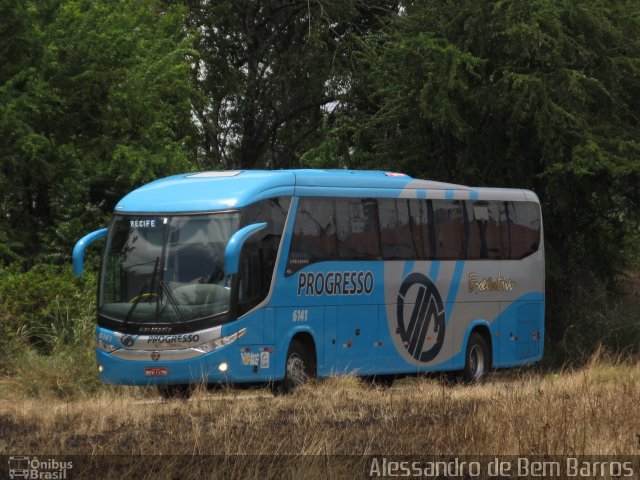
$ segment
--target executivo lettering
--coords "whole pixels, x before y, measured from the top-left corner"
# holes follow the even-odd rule
[[[511,279],[506,279],[501,272],[498,272],[495,282],[491,276],[478,281],[475,273],[470,273],[468,277],[468,286],[469,292],[475,294],[487,292],[499,292],[503,291],[508,292],[513,291],[517,285],[517,283]]]

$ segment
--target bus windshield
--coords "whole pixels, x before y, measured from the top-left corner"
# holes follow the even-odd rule
[[[98,314],[125,323],[182,323],[214,316],[228,311],[230,302],[230,287],[225,284],[224,259],[225,248],[229,239],[239,228],[240,212],[225,212],[213,214],[165,216],[115,216],[111,225],[102,266]]]

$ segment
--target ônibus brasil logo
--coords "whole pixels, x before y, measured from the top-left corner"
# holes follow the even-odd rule
[[[55,458],[49,458],[45,460],[38,459],[37,457],[30,458],[29,456],[12,456],[8,457],[9,477],[12,480],[16,479],[63,480],[68,478],[68,470],[73,469],[73,461],[61,461]]]
[[[411,356],[420,362],[428,362],[434,359],[442,348],[445,331],[445,309],[440,295],[436,287],[428,277],[420,273],[412,273],[405,278],[401,286],[397,300],[397,320],[398,332],[403,343]]]

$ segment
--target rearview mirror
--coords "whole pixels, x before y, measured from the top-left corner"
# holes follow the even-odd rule
[[[73,267],[73,271],[76,276],[81,276],[84,268],[84,254],[87,247],[96,241],[106,236],[108,232],[108,228],[104,228],[90,233],[81,238],[76,244],[73,250],[72,257]]]
[[[225,249],[225,273],[228,275],[236,274],[238,270],[240,255],[243,246],[250,237],[267,227],[267,222],[263,222],[246,226],[236,232],[230,239]]]

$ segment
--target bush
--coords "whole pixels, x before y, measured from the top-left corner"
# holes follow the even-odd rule
[[[73,346],[86,341],[86,335],[92,331],[92,323],[86,321],[94,315],[96,299],[96,275],[88,274],[80,279],[72,275],[71,268],[51,265],[38,265],[26,272],[20,271],[18,267],[14,266],[0,270],[0,322],[4,342],[18,342],[35,347],[42,353],[50,353],[63,346]]]
[[[549,366],[572,365],[582,365],[588,362],[596,352],[603,351],[617,358],[636,358],[640,353],[640,323],[637,316],[640,311],[640,273],[628,272],[616,278],[617,291],[607,292],[602,284],[592,283],[588,288],[574,289],[573,294],[563,296],[563,304],[549,305],[546,317],[547,340],[555,339],[545,345],[544,363]]]
[[[44,389],[64,396],[95,390],[98,384],[95,365],[94,342],[96,296],[96,275],[88,273],[82,278],[74,277],[70,268],[50,265],[39,265],[24,273],[16,266],[0,269],[0,374],[3,378],[2,384],[29,394],[40,394]]]

